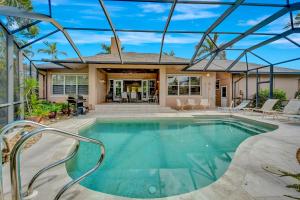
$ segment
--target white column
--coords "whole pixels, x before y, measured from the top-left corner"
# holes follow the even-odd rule
[[[160,68],[159,71],[160,74],[159,75],[159,104],[162,106],[166,106],[167,87],[166,74],[166,69],[164,66]]]
[[[94,109],[97,102],[96,84],[97,78],[97,70],[95,65],[88,65],[89,73],[88,71],[89,85],[89,89],[88,100],[90,106],[91,104],[91,108]]]

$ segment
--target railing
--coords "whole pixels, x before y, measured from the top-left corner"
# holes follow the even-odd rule
[[[25,126],[42,127],[29,132],[25,132],[14,146],[11,152],[10,161],[11,187],[12,200],[22,200],[21,182],[20,169],[20,152],[24,145],[27,140],[35,136],[44,132],[57,134],[65,137],[75,139],[77,143],[76,144],[70,154],[65,158],[56,162],[45,167],[35,174],[29,183],[26,195],[31,195],[33,191],[33,185],[35,181],[41,175],[45,172],[57,166],[66,162],[76,155],[79,148],[79,141],[93,143],[99,145],[101,153],[99,158],[95,166],[78,178],[71,181],[61,188],[53,200],[58,200],[67,190],[77,183],[84,179],[92,173],[99,168],[103,161],[105,154],[105,148],[102,142],[97,140],[88,138],[57,129],[48,127],[44,125],[34,122],[23,120],[21,121],[17,121],[7,125],[1,130],[0,137],[0,148],[2,143],[2,137],[8,133],[8,131],[15,127],[20,126]],[[0,200],[4,199],[3,195],[2,174],[2,162],[1,160],[0,177]],[[1,156],[0,161],[2,158],[2,151],[0,151]]]

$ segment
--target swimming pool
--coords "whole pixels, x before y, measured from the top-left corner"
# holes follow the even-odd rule
[[[79,184],[92,190],[115,195],[136,198],[156,198],[176,195],[193,191],[211,184],[224,174],[228,167],[239,144],[248,137],[275,129],[275,127],[234,118],[221,118],[217,117],[211,118],[194,117],[192,118],[187,118],[136,120],[112,120],[98,121],[91,126],[80,131],[81,135],[101,140],[105,144],[106,150],[106,157],[103,165],[92,175]],[[87,143],[81,143],[78,153],[72,160],[67,163],[67,171],[72,178],[78,177],[91,168],[95,163],[100,153],[98,147]]]

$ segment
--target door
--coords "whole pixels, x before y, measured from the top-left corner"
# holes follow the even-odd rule
[[[113,100],[116,101],[120,101],[122,96],[123,88],[123,80],[114,80],[113,89]]]
[[[149,85],[148,84],[148,80],[142,80],[142,100],[144,101],[148,101],[148,97],[149,93],[148,95],[149,91],[148,93],[149,89],[148,91]]]
[[[227,107],[227,102],[228,104],[227,99],[227,86],[221,86],[221,106],[223,107]]]

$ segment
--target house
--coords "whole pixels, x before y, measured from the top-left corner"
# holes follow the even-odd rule
[[[230,60],[215,60],[211,65],[208,71],[201,71],[207,62],[206,60],[202,61],[190,69],[193,71],[181,71],[186,67],[189,60],[173,56],[162,55],[162,64],[148,64],[159,59],[159,54],[122,52],[123,60],[135,63],[129,64],[118,64],[119,60],[119,56],[117,47],[114,37],[111,40],[111,54],[100,54],[84,58],[90,64],[80,63],[65,63],[65,68],[55,64],[44,64],[38,66],[40,71],[39,79],[40,85],[39,94],[40,98],[44,98],[50,101],[57,102],[65,101],[69,94],[79,94],[83,95],[87,98],[89,106],[93,109],[98,104],[106,103],[108,94],[112,94],[113,101],[121,101],[123,92],[128,96],[134,92],[136,97],[134,102],[148,102],[154,95],[158,98],[155,102],[163,106],[176,107],[176,99],[180,99],[183,103],[189,98],[193,98],[198,102],[202,99],[208,99],[212,108],[218,106],[228,106],[233,98],[246,93],[245,88],[245,79],[241,73],[229,73],[223,71],[234,61]],[[289,98],[293,98],[293,94],[299,89],[300,70],[295,70],[279,67],[275,67],[275,88],[280,88],[285,89]],[[252,70],[249,74],[248,85],[248,98],[256,92],[256,76]],[[245,69],[246,63],[242,62],[238,62],[234,67],[235,72],[240,71]],[[262,79],[268,79],[268,68],[258,70]],[[260,66],[249,62],[249,69],[260,67]],[[102,62],[106,64],[98,64]]]

